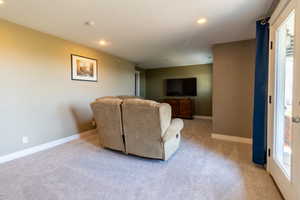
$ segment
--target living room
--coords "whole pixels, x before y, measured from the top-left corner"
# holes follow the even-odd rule
[[[223,4],[215,0],[183,2],[179,0],[153,1],[110,1],[84,0],[36,1],[0,0],[0,42],[1,92],[0,117],[1,124],[0,157],[0,200],[67,199],[193,199],[214,200],[227,199],[296,200],[300,198],[300,175],[298,170],[300,166],[299,130],[300,112],[297,108],[300,97],[298,70],[300,41],[297,37],[300,32],[300,2],[296,0],[230,0]]]

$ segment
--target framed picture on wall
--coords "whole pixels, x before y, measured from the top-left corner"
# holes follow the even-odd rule
[[[98,80],[98,69],[97,60],[95,59],[85,57],[73,54],[71,54],[71,69],[72,67],[71,74],[71,79],[73,80],[86,81],[90,81],[97,82]]]

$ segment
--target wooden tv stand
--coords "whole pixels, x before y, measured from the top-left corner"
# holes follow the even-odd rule
[[[193,100],[188,98],[171,98],[169,99],[164,99],[163,101],[166,103],[170,104],[172,108],[172,117],[175,118],[193,119],[194,111],[194,107]]]

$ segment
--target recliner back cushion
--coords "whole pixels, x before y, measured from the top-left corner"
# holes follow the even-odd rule
[[[122,135],[123,135],[122,129],[121,106],[122,100],[117,98],[104,98],[102,99],[97,99],[97,101],[92,103],[91,105],[97,125],[97,130],[100,136],[100,140],[103,145],[104,146],[112,149],[121,151],[125,151],[125,148]]]
[[[167,113],[172,111],[166,111],[169,109],[167,104],[165,109],[160,109],[161,106],[162,105],[154,101],[137,99],[124,99],[122,106],[122,112],[124,133],[126,144],[126,149],[127,153],[133,154],[146,157],[158,158],[162,158],[163,152],[162,140],[161,139],[163,132],[169,125],[171,119],[165,119],[162,127],[161,122],[161,117],[162,113]]]

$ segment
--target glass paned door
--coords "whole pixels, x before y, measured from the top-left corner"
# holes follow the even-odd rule
[[[268,108],[268,144],[269,152],[267,168],[277,185],[286,200],[300,200],[300,123],[300,37],[300,0],[290,0],[289,2],[281,3],[276,10],[277,14],[271,17],[270,24],[270,38],[274,45],[270,50],[269,79],[268,94],[275,100],[269,101]]]
[[[292,142],[292,117],[293,105],[292,107],[293,99],[293,70],[294,66],[295,28],[295,12],[293,11],[277,30],[276,33],[275,72],[276,79],[275,77],[275,124],[274,150],[275,148],[274,154],[275,160],[280,167],[288,178],[290,178],[291,172],[291,168],[292,150],[291,146]]]
[[[289,179],[291,172],[291,166],[292,150],[291,146],[292,130],[292,114],[293,106],[292,108],[293,98],[293,79],[294,57],[295,22],[295,12],[293,11],[289,16],[276,31],[276,45],[275,64],[276,70],[275,85],[276,89],[275,94],[275,131],[274,144],[275,154],[274,156],[277,163],[282,169]]]

